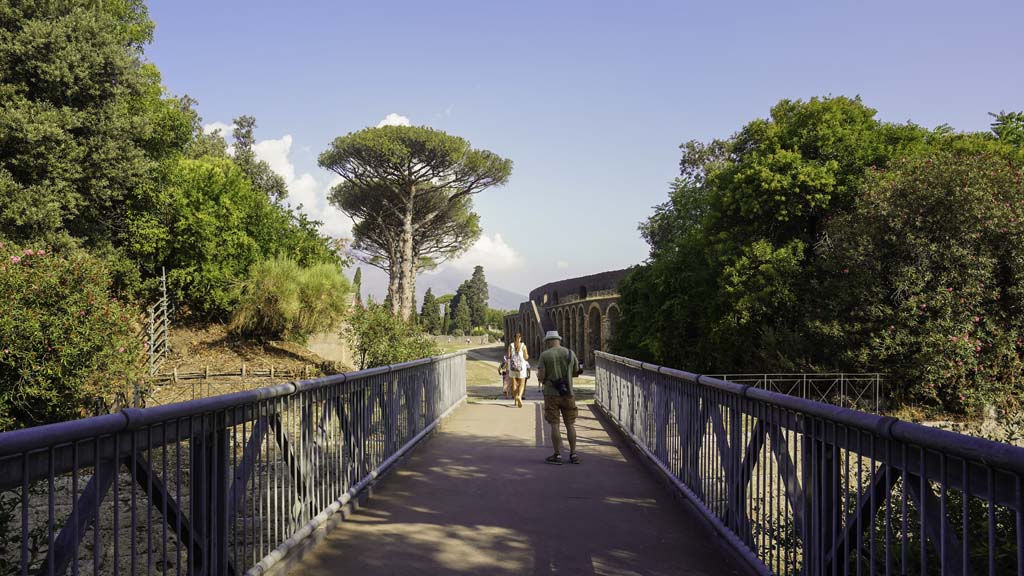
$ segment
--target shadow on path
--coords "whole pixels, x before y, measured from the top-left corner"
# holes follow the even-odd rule
[[[748,573],[732,552],[692,510],[676,501],[652,476],[617,435],[610,435],[591,407],[582,407],[578,427],[582,465],[551,466],[542,462],[550,451],[539,403],[515,411],[496,404],[470,404],[459,408],[438,433],[419,447],[403,466],[376,486],[373,498],[331,534],[290,574],[429,575],[453,574],[616,575],[727,575]]]

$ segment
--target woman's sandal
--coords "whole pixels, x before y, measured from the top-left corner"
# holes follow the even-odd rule
[[[571,453],[569,457],[569,459],[570,463],[575,464],[580,464],[580,461],[579,456],[575,453]]]
[[[559,454],[555,454],[545,459],[545,463],[556,465],[563,465],[563,460]]]

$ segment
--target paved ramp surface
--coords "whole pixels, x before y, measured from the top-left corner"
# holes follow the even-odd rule
[[[542,462],[551,453],[539,403],[530,402],[520,410],[506,403],[467,404],[459,408],[435,435],[424,442],[400,468],[378,484],[371,499],[315,548],[291,574],[300,575],[550,575],[728,575],[748,573],[734,553],[688,506],[680,503],[655,479],[617,435],[610,435],[590,406],[582,406],[578,426],[582,464],[555,466]]]

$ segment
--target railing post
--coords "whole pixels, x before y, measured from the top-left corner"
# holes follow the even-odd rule
[[[208,576],[226,573],[228,558],[228,525],[227,512],[229,485],[228,441],[222,413],[200,418],[200,429],[190,440],[191,486],[191,517],[196,536],[195,541],[202,543],[203,550],[189,549],[189,573],[194,576]]]
[[[654,392],[656,405],[655,422],[656,453],[663,462],[668,464],[667,430],[669,423],[669,415],[672,404],[669,398],[669,392],[668,388],[662,380],[660,374],[655,374],[654,379]]]

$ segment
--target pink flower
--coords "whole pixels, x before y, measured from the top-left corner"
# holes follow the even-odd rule
[[[980,317],[976,316],[975,315],[972,319],[974,323],[976,323],[980,321]]]
[[[119,353],[123,353],[124,351],[124,347],[119,347],[118,350]]]
[[[959,338],[958,336],[952,336],[950,337],[951,341],[956,342],[960,339]]]
[[[40,250],[36,251],[36,253],[37,255],[42,256],[46,254],[46,251],[44,250]]]
[[[16,256],[12,256],[11,258],[11,262],[15,264],[16,264],[20,263],[21,259],[20,257]]]
[[[849,273],[849,269],[848,268],[844,268],[842,271],[842,273],[846,274]]]
[[[953,288],[951,287],[947,287],[947,292],[953,292]]]
[[[30,256],[34,254],[33,250],[29,249],[25,249],[23,253],[27,256]]]

